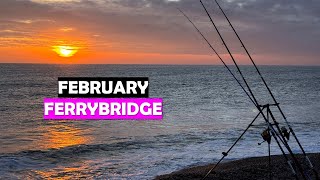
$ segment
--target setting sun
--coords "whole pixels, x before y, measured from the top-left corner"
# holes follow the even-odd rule
[[[53,46],[53,51],[57,53],[59,56],[64,57],[71,57],[78,52],[79,48],[78,47],[68,46]]]

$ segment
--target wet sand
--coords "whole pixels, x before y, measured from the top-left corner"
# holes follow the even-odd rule
[[[219,165],[215,172],[210,174],[207,179],[224,180],[234,180],[265,179],[269,179],[268,166],[268,157],[253,157],[239,160],[226,162]],[[215,165],[213,164],[209,164],[211,165],[193,167],[180,170],[169,174],[158,176],[154,179],[159,180],[175,180],[179,179],[183,180],[198,179],[202,179],[207,172]],[[296,179],[292,174],[291,170],[286,162],[284,157],[279,155],[271,157],[271,161],[272,179]],[[316,171],[320,173],[320,153],[315,153],[313,154],[309,154],[309,158],[314,165]],[[297,155],[299,161],[304,163],[304,159],[302,155]],[[317,179],[313,174],[311,179]],[[307,166],[303,166],[304,168]]]

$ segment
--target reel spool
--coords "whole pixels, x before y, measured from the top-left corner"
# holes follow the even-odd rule
[[[263,141],[260,143],[257,144],[260,145],[264,142],[266,141],[266,143],[267,141],[269,145],[271,142],[271,135],[269,129],[265,129],[267,130],[264,130],[261,134],[262,137],[264,141]]]
[[[287,130],[286,127],[282,126],[284,127],[281,127],[281,132],[286,139],[289,140],[290,138],[290,131]]]

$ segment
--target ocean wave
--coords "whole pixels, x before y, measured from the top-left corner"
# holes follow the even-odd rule
[[[176,134],[160,135],[147,138],[143,137],[132,140],[125,141],[112,143],[92,144],[83,144],[65,147],[56,149],[34,150],[29,150],[12,153],[0,153],[0,167],[4,167],[5,162],[11,161],[13,166],[19,163],[13,163],[25,159],[23,158],[28,158],[35,161],[50,161],[51,163],[60,162],[65,160],[69,161],[74,160],[81,157],[97,153],[109,153],[113,154],[117,153],[119,154],[125,151],[131,151],[141,149],[148,149],[174,146],[176,147],[183,146],[189,144],[196,144],[204,142],[208,140],[214,140],[218,134],[211,132],[203,132],[199,133],[180,133]],[[224,134],[224,132],[220,132],[220,135]]]

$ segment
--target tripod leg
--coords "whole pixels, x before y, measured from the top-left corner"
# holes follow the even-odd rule
[[[268,142],[268,162],[269,160],[268,164],[269,178],[271,180],[272,180],[272,176],[271,165],[271,150],[270,146],[271,142]]]
[[[228,150],[227,152],[223,152],[222,154],[223,154],[222,158],[215,164],[213,168],[210,169],[207,173],[202,179],[202,180],[206,179],[209,175],[222,161],[228,154],[232,149],[238,142],[248,130],[259,116],[261,113],[260,111],[256,116],[243,132],[234,143]]]
[[[268,146],[268,166],[269,176],[269,180],[272,180],[271,164],[271,151],[270,146],[271,142],[270,129],[268,125],[267,131],[270,137],[269,136],[267,140]],[[269,113],[267,110],[267,119],[269,122]]]

